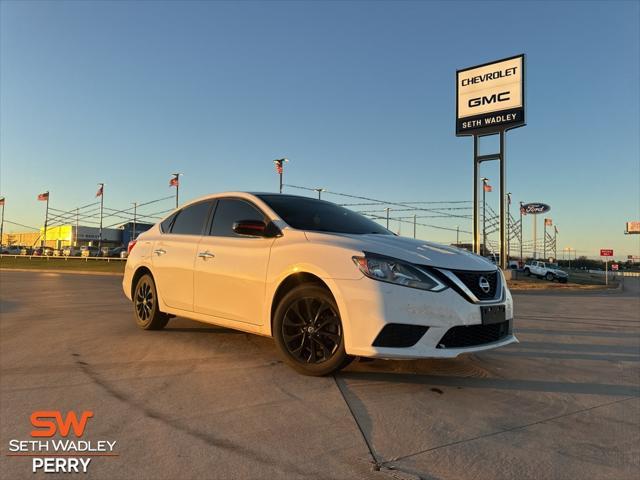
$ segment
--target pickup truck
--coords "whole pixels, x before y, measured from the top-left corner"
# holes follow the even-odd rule
[[[566,283],[568,279],[568,274],[560,269],[557,264],[540,261],[533,261],[525,265],[524,270],[525,275],[529,276],[534,275],[540,278],[544,278],[550,281],[556,280],[561,283]]]

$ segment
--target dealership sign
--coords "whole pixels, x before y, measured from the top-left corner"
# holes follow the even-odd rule
[[[600,252],[600,256],[603,257],[612,257],[614,254],[612,249],[601,249]]]
[[[457,71],[456,76],[456,135],[480,135],[498,132],[525,125],[524,70],[524,53],[517,56]]]
[[[640,234],[640,221],[628,221],[630,222],[626,222],[626,229],[625,233],[628,234]]]
[[[549,212],[552,208],[548,205],[543,203],[528,203],[521,205],[521,212],[523,215],[534,214],[540,214]]]

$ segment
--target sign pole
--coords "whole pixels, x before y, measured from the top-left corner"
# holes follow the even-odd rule
[[[499,213],[500,217],[500,266],[502,270],[505,270],[507,266],[507,241],[506,214],[505,204],[507,199],[506,192],[506,173],[505,150],[505,131],[501,129],[500,134],[500,209]]]
[[[474,134],[474,162],[473,185],[473,252],[480,255],[479,222],[479,197],[478,193],[479,175],[479,163],[477,159],[478,155],[478,136]]]
[[[536,215],[532,215],[533,225],[533,259],[536,260],[537,258],[537,228]]]
[[[544,219],[543,232],[543,257],[546,262],[547,256],[547,237],[546,228],[547,224],[546,219]]]
[[[608,285],[608,257],[605,257],[605,285]]]

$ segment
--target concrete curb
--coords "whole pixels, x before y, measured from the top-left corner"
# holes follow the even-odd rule
[[[0,271],[22,272],[43,273],[73,274],[74,275],[85,275],[108,276],[117,276],[122,277],[124,273],[112,272],[104,272],[86,271],[82,271],[55,269],[31,269],[9,268],[1,267]]]
[[[513,295],[565,295],[563,294],[572,295],[581,295],[604,294],[620,294],[623,290],[621,281],[616,288],[608,288],[585,290],[577,289],[569,290],[571,289],[555,290],[548,289],[526,290],[509,289]]]

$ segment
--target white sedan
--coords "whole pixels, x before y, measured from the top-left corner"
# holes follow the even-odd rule
[[[455,357],[461,354],[500,347],[517,341],[513,334],[513,302],[501,271],[493,263],[466,251],[434,243],[400,237],[361,215],[329,202],[299,196],[265,193],[230,192],[203,197],[188,203],[131,242],[123,282],[124,294],[133,301],[136,324],[147,330],[162,329],[173,315],[272,337],[284,359],[301,374],[326,375],[346,366],[355,357],[396,358]]]

